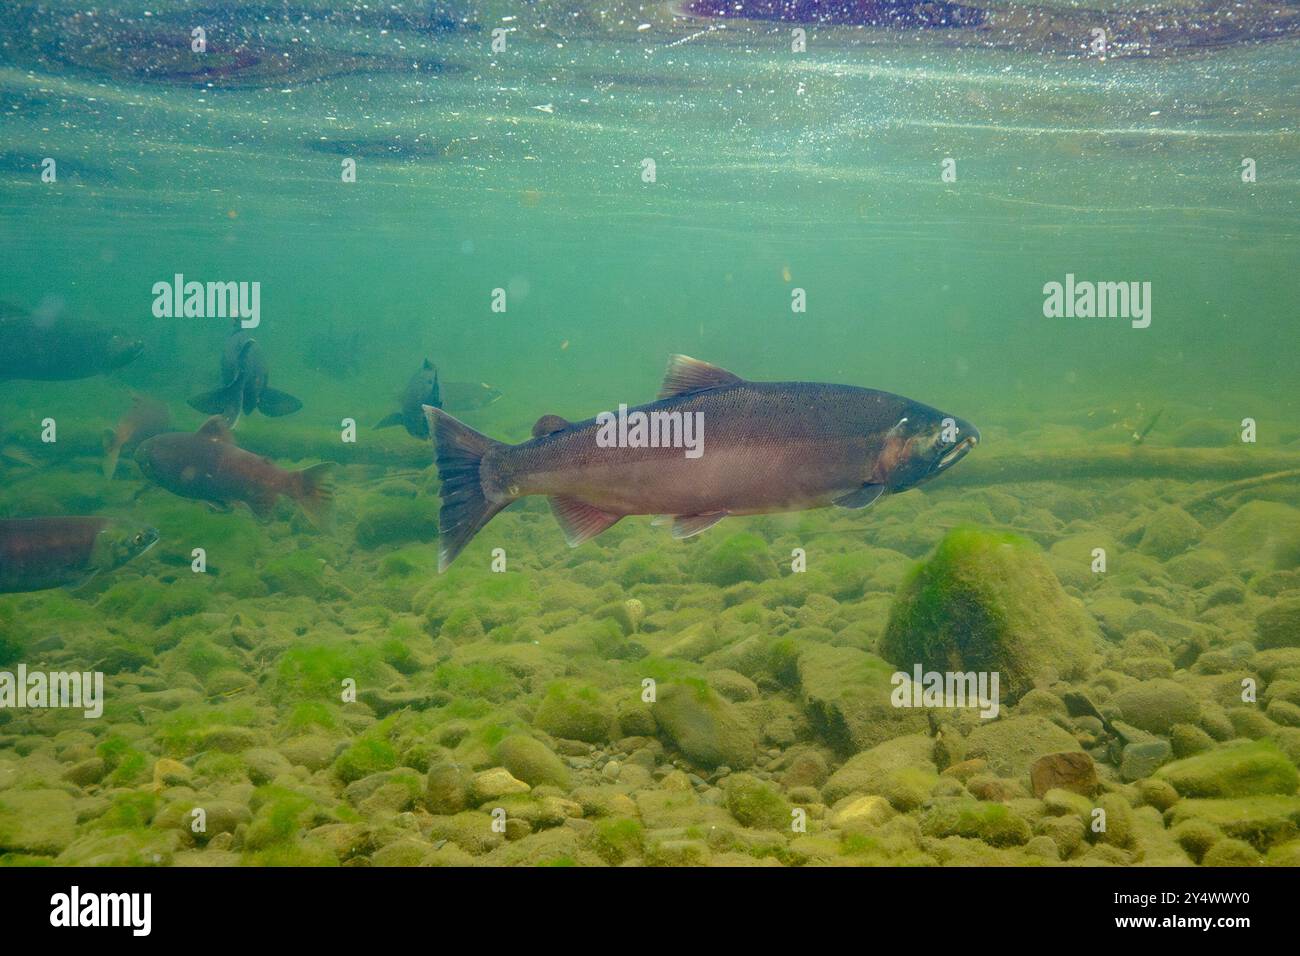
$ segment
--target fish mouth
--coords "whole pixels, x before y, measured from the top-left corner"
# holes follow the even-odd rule
[[[979,432],[971,426],[970,432],[938,459],[933,469],[933,474],[946,470],[959,461],[979,443]]]

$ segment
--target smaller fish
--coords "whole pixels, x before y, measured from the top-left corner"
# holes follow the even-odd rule
[[[132,406],[113,428],[104,430],[103,443],[105,454],[103,469],[105,478],[112,480],[121,453],[154,436],[168,431],[171,426],[170,410],[163,403],[135,393]]]
[[[0,593],[30,592],[65,586],[84,584],[98,573],[114,570],[149,550],[159,539],[158,530],[148,527],[126,527],[105,517],[87,516],[0,519]]]
[[[140,340],[122,335],[113,330],[79,319],[31,314],[15,306],[0,303],[0,380],[20,379],[25,380],[63,381],[87,378],[123,367],[140,356],[144,347]]]
[[[145,477],[174,494],[224,507],[235,501],[246,503],[260,519],[270,517],[281,495],[291,497],[318,528],[326,524],[333,495],[328,480],[333,462],[323,462],[299,471],[283,470],[269,460],[237,447],[230,428],[223,416],[213,415],[195,433],[173,432],[158,435],[139,444],[135,453],[135,459]]]
[[[1162,415],[1164,410],[1162,406],[1151,418],[1146,425],[1133,433],[1131,437],[1135,444],[1139,444],[1143,443],[1148,434],[1152,431]]]
[[[502,396],[500,390],[487,383],[448,382],[442,385],[443,409],[450,411],[469,411],[484,408],[498,401]]]
[[[222,415],[233,429],[241,413],[248,414],[259,410],[266,416],[279,417],[298,411],[302,406],[301,401],[292,395],[269,387],[269,369],[263,352],[255,339],[237,323],[227,340],[221,358],[221,388],[191,398],[187,404],[206,415]]]
[[[399,397],[400,410],[386,416],[375,427],[382,428],[402,425],[411,436],[426,440],[429,436],[427,419],[422,409],[424,405],[441,408],[442,401],[437,368],[426,357],[421,367],[410,379]]]

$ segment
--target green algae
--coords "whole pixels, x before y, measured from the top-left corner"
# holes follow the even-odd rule
[[[1093,659],[1094,628],[1084,612],[1068,598],[1037,547],[1028,540],[1012,534],[966,528],[947,533],[931,557],[912,571],[895,601],[880,647],[880,655],[906,671],[919,664],[925,672],[998,672],[1006,699],[1013,702],[1033,687],[1035,682],[1050,676],[1068,678],[1082,676]]]

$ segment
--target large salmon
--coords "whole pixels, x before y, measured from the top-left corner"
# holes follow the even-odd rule
[[[658,401],[576,423],[548,414],[536,422],[531,440],[513,446],[485,437],[439,409],[426,406],[441,483],[439,570],[445,570],[470,540],[499,510],[526,495],[546,495],[571,547],[597,535],[628,514],[671,515],[675,538],[698,534],[726,516],[811,509],[832,504],[848,508],[864,508],[884,494],[916,486],[955,464],[979,441],[978,429],[964,420],[892,393],[851,386],[804,382],[750,382],[720,368],[680,355],[672,357]]]

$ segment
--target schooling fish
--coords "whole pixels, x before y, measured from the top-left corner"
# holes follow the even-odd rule
[[[383,428],[402,425],[412,437],[425,439],[429,437],[428,424],[423,411],[423,406],[442,407],[442,402],[437,368],[426,357],[421,367],[409,380],[399,399],[400,409],[382,419],[375,427]]]
[[[485,437],[441,410],[425,407],[435,445],[441,488],[439,568],[443,571],[493,516],[515,500],[528,495],[546,495],[571,547],[596,536],[626,515],[649,514],[671,516],[673,537],[690,537],[730,515],[803,510],[831,505],[863,509],[885,494],[912,488],[956,464],[979,440],[979,431],[967,422],[901,396],[854,386],[804,382],[749,382],[723,369],[677,354],[672,357],[657,401],[573,424],[552,414],[538,419],[531,440],[513,446]]]
[[[108,480],[113,478],[121,452],[151,437],[168,431],[171,426],[170,411],[164,403],[139,395],[133,395],[133,404],[126,414],[120,419],[114,428],[105,430],[103,436],[105,455],[103,466],[104,475]]]
[[[158,435],[141,443],[134,454],[144,476],[166,489],[183,497],[208,501],[223,508],[233,501],[243,501],[261,518],[269,517],[279,497],[285,495],[296,501],[317,526],[325,523],[333,495],[326,478],[334,463],[325,462],[294,472],[281,469],[268,460],[235,446],[230,428],[222,417],[213,415],[194,433],[172,432]]]
[[[86,378],[124,366],[138,357],[143,350],[143,342],[90,322],[62,317],[49,319],[33,315],[11,305],[0,304],[0,380],[15,379],[62,381]]]
[[[30,592],[85,582],[99,572],[113,570],[147,551],[157,542],[160,534],[153,528],[126,528],[106,518],[89,516],[0,519],[0,593]]]
[[[303,405],[296,397],[269,387],[269,369],[263,352],[255,339],[237,323],[225,344],[221,359],[221,388],[196,396],[187,402],[190,406],[205,414],[222,415],[233,428],[241,413],[250,414],[257,409],[267,416],[278,417],[298,411]]]

